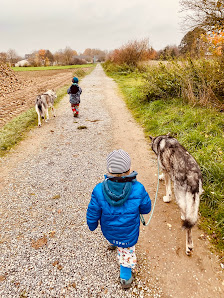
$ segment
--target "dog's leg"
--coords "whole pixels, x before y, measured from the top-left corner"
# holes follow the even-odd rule
[[[169,174],[165,172],[164,175],[165,179],[166,191],[166,196],[163,197],[163,201],[167,203],[171,201],[171,197],[172,193],[171,188],[171,180]]]
[[[159,175],[159,180],[161,181],[165,179],[164,177],[164,173],[163,173]]]
[[[192,253],[193,249],[193,242],[192,233],[192,229],[190,228],[188,229],[186,229],[186,253],[189,257]]]
[[[40,114],[37,104],[35,106],[36,113],[37,111],[38,119],[38,125],[40,128],[41,125]]]
[[[49,118],[49,116],[48,107],[46,110],[46,118],[45,122],[48,122]]]
[[[186,191],[180,187],[177,186],[175,182],[174,183],[174,191],[176,200],[178,205],[180,209],[181,215],[181,220],[183,220],[183,222],[186,218]]]
[[[40,114],[41,113],[37,112],[38,116],[38,126],[41,127],[41,119]]]
[[[41,127],[41,119],[39,113],[38,114],[38,126]]]

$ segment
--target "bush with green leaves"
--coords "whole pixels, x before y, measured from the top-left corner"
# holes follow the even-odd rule
[[[222,107],[224,100],[224,68],[220,60],[205,60],[207,59],[193,61],[191,58],[187,60],[182,60],[166,62],[161,62],[157,65],[149,66],[143,76],[146,82],[144,87],[145,91],[145,101],[151,101],[156,100],[161,98],[168,99],[175,97],[182,97],[185,101],[194,105],[209,106]]]
[[[129,74],[135,71],[136,71],[136,67],[132,66],[129,65],[124,63],[120,65],[121,64],[116,64],[108,60],[104,64],[103,62],[103,67],[107,74],[109,75],[116,74],[116,73],[126,75],[124,74]]]

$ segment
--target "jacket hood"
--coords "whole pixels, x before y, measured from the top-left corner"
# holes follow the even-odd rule
[[[138,173],[134,170],[130,175],[119,177],[109,176],[111,175],[105,175],[105,179],[102,184],[102,188],[103,194],[106,200],[110,205],[115,206],[119,206],[123,205],[130,195],[132,190],[132,182],[136,181],[136,177]]]

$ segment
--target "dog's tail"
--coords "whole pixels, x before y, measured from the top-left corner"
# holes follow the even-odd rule
[[[189,220],[184,220],[182,226],[184,229],[190,229],[196,224],[194,223]]]
[[[182,227],[186,229],[190,229],[196,224],[198,216],[198,211],[200,199],[200,197],[199,193],[196,193],[192,194],[191,192],[187,192],[186,199],[186,208],[185,219],[183,222]]]

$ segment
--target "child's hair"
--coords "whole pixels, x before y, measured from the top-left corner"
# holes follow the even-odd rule
[[[129,171],[122,173],[118,174],[108,173],[113,177],[121,177],[126,176],[130,174],[130,170],[128,170]]]
[[[78,83],[78,81],[79,81],[77,77],[73,77],[72,82],[74,83]]]

